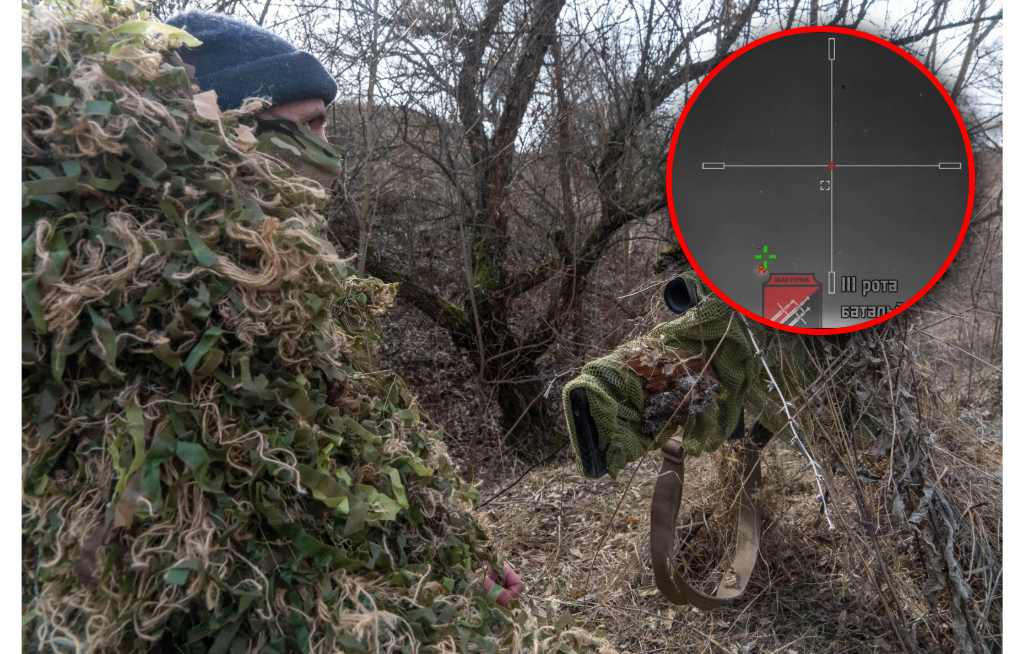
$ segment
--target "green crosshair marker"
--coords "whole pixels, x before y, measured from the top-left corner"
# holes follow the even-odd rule
[[[765,271],[768,269],[770,259],[771,260],[776,260],[777,256],[773,254],[768,254],[768,247],[766,244],[763,248],[763,253],[755,255],[755,260],[762,262],[762,266]]]

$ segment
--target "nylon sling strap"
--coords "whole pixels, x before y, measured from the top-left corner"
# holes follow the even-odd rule
[[[743,593],[755,564],[759,548],[760,506],[755,496],[761,482],[760,449],[765,441],[752,437],[743,449],[742,460],[743,469],[739,500],[739,510],[735,558],[712,596],[702,593],[686,582],[676,562],[676,523],[682,495],[684,475],[684,454],[681,437],[673,436],[662,449],[663,457],[662,469],[656,483],[651,506],[651,526],[650,539],[656,588],[675,605],[690,604],[704,610],[715,609]],[[764,430],[758,425],[751,434],[761,435]]]

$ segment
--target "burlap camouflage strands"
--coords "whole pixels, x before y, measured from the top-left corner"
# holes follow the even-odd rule
[[[641,339],[622,345],[614,353],[586,364],[578,377],[567,383],[562,394],[566,415],[571,415],[570,391],[577,388],[585,389],[610,474],[615,477],[626,464],[639,458],[649,449],[660,448],[677,430],[672,425],[651,436],[643,433],[644,379],[626,363],[638,356],[679,356],[679,364],[698,353],[700,361],[710,358],[715,395],[713,402],[695,407],[677,422],[685,425],[682,434],[685,452],[691,456],[716,450],[727,438],[737,423],[741,406],[773,433],[784,433],[787,420],[776,391],[772,389],[750,336],[750,329],[759,346],[767,346],[769,330],[758,322],[742,319],[732,308],[710,291],[694,271],[681,274],[697,289],[697,305],[676,319],[657,326]],[[775,343],[765,350],[768,362],[779,382],[786,381],[789,388],[805,389],[817,375],[817,368],[807,360],[807,341],[791,335],[772,334]],[[569,431],[578,457],[579,449],[573,421],[568,420]]]
[[[396,288],[374,279],[361,279],[321,236],[324,189],[253,147],[250,117],[266,108],[253,100],[238,111],[198,114],[187,75],[171,46],[189,36],[134,14],[133,6],[61,3],[22,6],[22,291],[23,650],[107,654],[150,652],[297,654],[390,652],[591,652],[607,645],[523,597],[523,608],[502,609],[482,590],[483,561],[501,565],[470,510],[477,491],[457,478],[436,430],[426,428],[410,393],[395,375],[377,370],[367,361],[382,336],[376,318],[391,303]]]

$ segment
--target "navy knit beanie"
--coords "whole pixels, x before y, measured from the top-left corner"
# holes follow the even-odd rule
[[[183,62],[195,67],[196,81],[202,91],[216,90],[221,110],[238,109],[245,99],[252,96],[269,96],[275,106],[303,99],[320,98],[329,106],[337,92],[337,84],[317,58],[306,52],[298,50],[288,42],[264,29],[220,14],[197,11],[178,13],[165,22],[184,30],[201,41],[203,45],[193,48],[183,45],[178,51]]]

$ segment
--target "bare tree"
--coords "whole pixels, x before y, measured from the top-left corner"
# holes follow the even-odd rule
[[[950,90],[958,97],[967,91],[1002,11],[992,13],[986,0],[951,6],[948,0],[921,0],[892,16],[877,0],[756,0],[697,3],[686,0],[653,0],[601,6],[566,6],[565,0],[395,1],[333,0],[276,5],[266,1],[218,0],[205,2],[262,22],[319,55],[340,80],[345,101],[335,113],[334,139],[350,147],[334,233],[343,246],[359,254],[360,268],[385,280],[401,282],[399,294],[450,333],[456,344],[470,354],[480,384],[494,389],[505,429],[543,442],[553,428],[551,406],[543,397],[550,379],[537,366],[554,344],[567,344],[579,356],[585,303],[597,303],[626,318],[630,310],[612,296],[597,292],[593,274],[617,259],[606,255],[660,233],[668,239],[663,174],[672,126],[690,90],[736,48],[770,31],[809,23],[861,28],[870,17],[884,16],[885,37],[940,69],[957,64]],[[438,247],[454,257],[462,271],[442,288],[429,283],[410,237],[404,262],[385,241],[370,238],[371,221],[382,216],[384,197],[392,214],[416,213],[438,226],[423,237],[432,243],[427,263],[432,271]],[[974,117],[978,134],[998,128],[988,111]],[[190,0],[165,0],[163,7],[187,5]]]
[[[432,10],[410,7],[403,23],[410,27],[404,48],[395,52],[410,74],[429,79],[441,98],[406,95],[403,103],[430,117],[447,138],[429,142],[407,136],[407,146],[424,155],[453,187],[466,268],[463,296],[457,303],[417,283],[416,276],[376,249],[368,255],[367,271],[390,281],[402,281],[402,296],[450,331],[457,342],[474,356],[482,381],[499,385],[497,393],[506,428],[515,425],[521,433],[548,434],[551,425],[548,403],[540,401],[545,385],[536,362],[562,336],[570,317],[578,315],[580,298],[595,268],[631,225],[661,213],[667,207],[662,177],[676,95],[697,82],[760,29],[772,12],[761,0],[695,8],[684,2],[651,2],[643,7],[631,5],[632,21],[625,21],[612,9],[562,20],[561,35],[555,30],[564,2],[537,2],[519,6],[505,0],[490,0],[477,10],[454,3]],[[547,223],[559,226],[547,232],[547,245],[525,261],[511,244],[518,228],[511,191],[539,195],[528,187],[524,162],[534,163],[552,154],[558,161],[557,185],[562,197],[547,208]],[[832,17],[831,24],[860,25],[871,2],[810,4],[807,23]],[[595,121],[570,116],[565,88],[565,75],[585,76]],[[896,34],[898,44],[908,46],[964,23],[936,24],[921,12]],[[597,199],[589,215],[576,216],[572,206],[573,181]],[[511,309],[528,296],[533,320],[526,329],[514,330]],[[970,38],[982,41],[1001,14],[986,17],[981,3],[967,21],[987,28]],[[529,106],[557,117],[547,131],[525,120]],[[570,126],[580,126],[589,144],[576,148],[571,144]],[[572,158],[590,174],[576,181],[568,172]],[[561,49],[574,52],[576,71],[566,72]],[[786,10],[778,2],[777,13],[796,20],[798,2]],[[541,76],[553,91],[548,101],[537,90]]]

